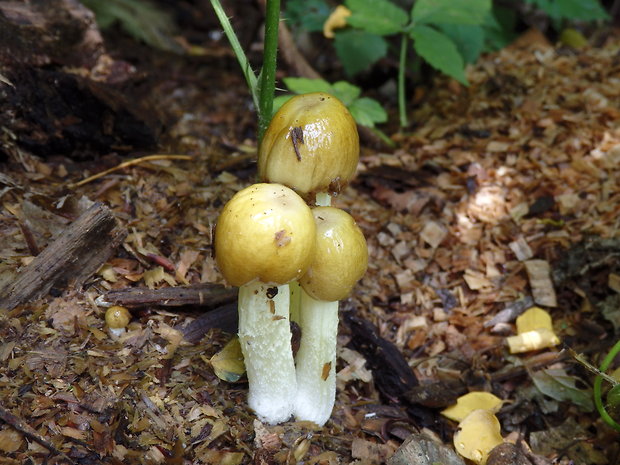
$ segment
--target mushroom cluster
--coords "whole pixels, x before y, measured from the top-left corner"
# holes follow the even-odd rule
[[[336,385],[335,373],[338,320],[338,301],[346,297],[367,269],[368,254],[365,238],[352,217],[344,211],[331,206],[331,196],[339,193],[354,176],[359,158],[359,139],[355,122],[344,105],[331,95],[320,92],[292,97],[274,116],[259,149],[259,174],[264,183],[253,185],[237,193],[224,207],[215,228],[215,254],[219,269],[230,284],[239,286],[239,338],[245,361],[249,385],[248,403],[261,420],[274,424],[287,420],[293,415],[299,420],[310,421],[322,426],[329,418],[334,405]],[[290,321],[298,323],[301,329],[300,347],[295,357],[291,347]]]

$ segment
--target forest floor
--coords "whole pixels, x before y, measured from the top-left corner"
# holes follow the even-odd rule
[[[399,148],[387,151],[364,143],[357,178],[334,202],[351,213],[368,239],[369,270],[341,309],[336,407],[330,420],[322,429],[294,421],[271,427],[258,422],[246,405],[247,383],[220,380],[209,361],[232,338],[230,320],[212,318],[191,337],[185,337],[204,311],[199,305],[170,307],[162,301],[134,305],[128,332],[116,341],[106,331],[101,297],[125,288],[157,289],[223,282],[212,256],[212,230],[222,205],[239,190],[255,181],[255,117],[243,79],[227,52],[200,61],[158,56],[141,70],[149,79],[149,99],[165,124],[154,151],[76,160],[61,155],[35,157],[18,150],[0,166],[0,286],[5,294],[18,275],[93,202],[105,203],[126,233],[105,264],[77,287],[71,282],[57,283],[43,296],[0,312],[0,464],[53,463],[237,464],[241,463],[384,464],[410,435],[419,433],[417,444],[449,463],[462,463],[450,454],[456,424],[439,413],[467,390],[490,391],[505,401],[498,414],[504,438],[517,444],[516,457],[505,463],[617,464],[620,458],[617,433],[602,422],[592,404],[593,375],[567,353],[569,347],[597,366],[618,338],[620,323],[620,38],[612,34],[602,46],[578,49],[555,48],[541,40],[525,40],[484,58],[468,70],[468,89],[442,77],[416,95],[409,112],[414,128],[390,135]],[[505,339],[515,333],[516,316],[534,305],[549,311],[560,345],[511,355]],[[80,185],[88,177],[141,155],[164,155],[132,165]],[[403,361],[416,377],[401,374]]]

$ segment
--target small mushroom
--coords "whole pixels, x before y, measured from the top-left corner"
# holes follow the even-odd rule
[[[516,321],[517,331],[517,335],[508,337],[507,342],[511,353],[520,353],[552,347],[559,344],[560,340],[554,331],[551,316],[547,311],[538,307],[532,307],[518,317]]]
[[[124,306],[111,306],[106,310],[105,317],[105,322],[108,328],[110,334],[113,338],[117,338],[124,334],[131,318],[130,312]]]
[[[239,321],[238,335],[244,357],[249,385],[248,403],[261,420],[273,424],[285,421],[291,416],[296,389],[296,378],[291,343],[291,335],[289,319],[289,291],[287,283],[302,276],[310,265],[314,256],[316,228],[311,211],[302,198],[285,185],[264,183],[253,185],[239,192],[224,206],[215,228],[215,253],[218,267],[228,282],[239,287],[238,307]]]

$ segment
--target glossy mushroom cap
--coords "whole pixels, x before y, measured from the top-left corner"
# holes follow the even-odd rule
[[[126,331],[125,329],[128,325],[131,318],[131,314],[127,308],[120,306],[111,306],[106,310],[105,317],[105,322],[108,328],[110,335],[114,338],[120,337]]]
[[[311,211],[302,198],[289,188],[279,184],[268,184],[264,183],[250,186],[238,192],[224,207],[216,225],[215,234],[215,253],[218,267],[228,282],[235,286],[241,286],[257,279],[265,283],[280,285],[298,278],[307,270],[314,256],[316,227]]]
[[[317,229],[316,250],[313,261],[308,270],[299,281],[305,292],[316,300],[329,301],[337,301],[346,297],[357,282],[364,274],[367,268],[368,260],[368,252],[365,237],[352,217],[344,211],[334,207],[317,207],[312,210]]]
[[[354,176],[359,158],[359,138],[355,121],[345,106],[335,97],[329,94],[319,92],[295,96],[287,101],[274,116],[265,134],[259,150],[258,170],[262,180],[287,185],[303,196],[316,192],[328,192],[337,194]]]

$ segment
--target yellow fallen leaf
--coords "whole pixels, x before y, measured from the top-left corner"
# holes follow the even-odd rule
[[[234,337],[217,353],[211,357],[210,362],[217,377],[228,382],[237,382],[245,372],[245,365],[238,338]]]
[[[464,457],[471,460],[480,465],[485,465],[489,454],[492,449],[503,442],[500,423],[493,413],[487,410],[474,410],[459,423],[458,429],[453,438],[454,445],[457,452]]]
[[[552,347],[560,343],[560,341],[553,331],[545,328],[529,331],[513,336],[508,337],[507,340],[510,352],[514,354],[538,350],[545,348]]]
[[[511,353],[520,353],[552,347],[560,343],[560,340],[553,330],[552,320],[550,314],[544,309],[537,307],[532,307],[516,319],[517,335],[506,338]]]
[[[552,320],[550,314],[546,311],[538,307],[531,307],[516,319],[517,334],[519,334],[539,329],[547,329],[553,331]]]
[[[333,39],[335,35],[333,30],[346,27],[347,23],[346,18],[351,15],[351,11],[343,5],[339,5],[330,15],[325,22],[323,26],[323,33],[326,38]]]
[[[561,31],[559,39],[562,44],[574,48],[581,48],[589,44],[584,35],[579,31],[573,28],[566,28]]]
[[[471,392],[458,398],[457,403],[443,410],[441,414],[450,419],[459,422],[469,415],[472,411],[481,409],[495,413],[501,408],[502,400],[488,392]]]

